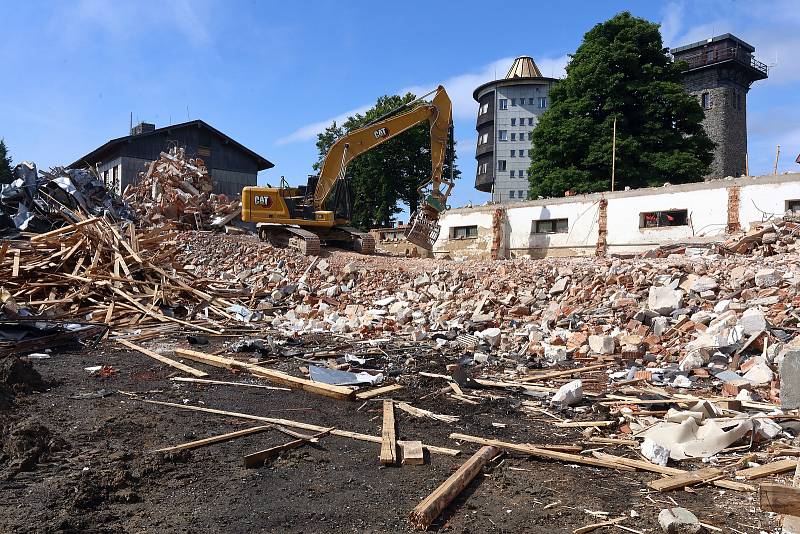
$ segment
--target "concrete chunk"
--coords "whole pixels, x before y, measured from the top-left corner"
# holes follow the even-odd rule
[[[696,516],[688,510],[677,506],[676,508],[664,509],[659,513],[658,518],[659,523],[663,531],[667,534],[696,534],[701,530],[702,526]]]
[[[790,349],[785,352],[779,366],[779,370],[781,378],[780,394],[781,406],[783,410],[800,408],[800,349]]]
[[[675,290],[665,286],[651,286],[648,295],[648,308],[662,315],[667,315],[680,307],[684,296],[684,292],[680,290]]]

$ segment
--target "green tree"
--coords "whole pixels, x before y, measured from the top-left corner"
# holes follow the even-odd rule
[[[529,196],[533,198],[540,196],[561,196],[568,190],[581,193],[610,190],[611,182],[612,124],[616,117],[616,188],[656,186],[667,182],[675,184],[699,181],[708,172],[714,146],[702,127],[703,111],[696,99],[687,93],[682,84],[683,64],[673,62],[663,44],[658,25],[624,12],[588,31],[567,67],[567,76],[550,90],[551,106],[541,117],[532,137]]]
[[[430,138],[428,124],[422,123],[362,154],[353,160],[348,167],[347,175],[351,180],[353,192],[353,214],[350,224],[362,229],[389,226],[394,216],[402,211],[399,204],[407,206],[410,214],[417,210],[421,199],[417,190],[420,184],[431,176]],[[356,130],[403,105],[417,100],[414,94],[408,93],[403,96],[393,95],[379,97],[375,106],[364,113],[348,117],[341,126],[334,123],[318,135],[317,146],[319,158],[313,169],[319,170],[326,154],[335,141],[350,131]],[[453,174],[456,178],[460,173],[454,164]],[[451,170],[447,165],[444,171],[448,177]]]
[[[12,159],[8,153],[7,147],[3,139],[0,139],[0,184],[7,184],[13,181],[12,164]]]

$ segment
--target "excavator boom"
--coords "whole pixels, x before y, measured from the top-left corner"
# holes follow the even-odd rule
[[[320,241],[347,244],[358,251],[369,253],[374,250],[374,240],[370,235],[348,226],[352,204],[352,194],[345,176],[347,166],[354,158],[423,122],[428,122],[430,127],[432,169],[430,178],[421,183],[419,191],[423,196],[419,209],[412,216],[407,235],[409,241],[427,250],[431,249],[439,231],[438,220],[453,186],[452,176],[443,177],[443,169],[449,155],[448,146],[452,147],[452,104],[444,88],[440,85],[433,93],[431,101],[416,100],[361,128],[348,133],[336,141],[327,153],[317,177],[310,177],[307,186],[290,187],[282,182],[281,187],[245,187],[242,192],[242,220],[258,223],[260,236],[278,246],[291,246],[309,254],[318,253]]]
[[[446,208],[446,201],[453,186],[452,177],[443,177],[444,164],[447,159],[452,126],[452,103],[444,87],[440,86],[435,90],[433,100],[408,111],[379,120],[343,136],[334,143],[327,154],[321,168],[314,196],[314,205],[317,210],[325,210],[325,204],[338,180],[344,179],[347,166],[353,159],[367,151],[389,140],[420,123],[427,121],[430,127],[432,170],[430,178],[422,183],[419,188],[420,194],[430,185],[430,191],[423,200],[421,207],[412,217],[406,237],[411,242],[429,251],[438,235],[438,214]]]

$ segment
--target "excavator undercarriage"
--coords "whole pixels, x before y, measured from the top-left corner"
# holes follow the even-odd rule
[[[279,224],[258,224],[258,233],[260,238],[279,248],[292,248],[299,251],[305,255],[319,255],[322,242],[326,245],[350,249],[363,254],[375,254],[375,241],[372,235],[351,227],[337,226],[317,232],[312,232],[307,229]]]

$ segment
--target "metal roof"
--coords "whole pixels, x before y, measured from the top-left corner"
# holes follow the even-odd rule
[[[521,56],[516,58],[505,77],[506,79],[524,77],[542,77],[542,74],[533,60],[533,58],[529,56]]]

